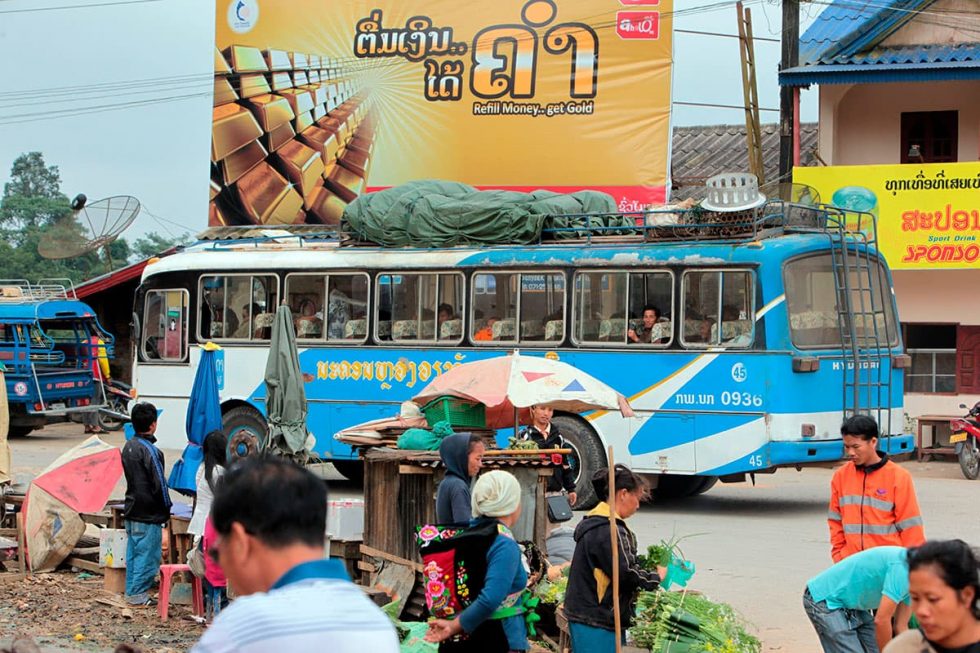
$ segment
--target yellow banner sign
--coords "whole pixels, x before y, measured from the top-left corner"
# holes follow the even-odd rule
[[[806,167],[794,168],[794,182],[809,185],[817,189],[823,202],[845,208],[870,212],[877,217],[878,246],[892,269],[951,269],[980,267],[980,162],[961,163]]]
[[[650,0],[637,7],[633,0],[501,0],[465,3],[446,0],[218,0],[216,16],[215,91],[212,137],[211,224],[249,224],[336,223],[345,205],[361,194],[418,179],[448,179],[482,188],[574,190],[597,189],[611,193],[623,211],[664,201],[669,159],[673,0]]]

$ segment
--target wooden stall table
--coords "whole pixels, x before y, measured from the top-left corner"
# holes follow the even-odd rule
[[[916,418],[917,422],[916,459],[920,463],[925,456],[947,455],[956,456],[956,449],[952,447],[935,446],[939,440],[936,437],[936,427],[942,425],[948,425],[953,419],[957,419],[961,416],[937,415],[923,415]],[[923,446],[923,426],[929,425],[932,429],[933,439],[933,446],[925,450]]]

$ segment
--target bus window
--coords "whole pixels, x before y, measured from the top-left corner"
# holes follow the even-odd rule
[[[298,339],[322,339],[324,335],[323,327],[325,287],[325,275],[290,274],[285,279],[285,299],[294,317],[295,332]]]
[[[151,290],[146,293],[142,335],[141,349],[144,359],[172,362],[185,360],[187,353],[187,321],[189,296],[186,290]]]
[[[784,280],[792,341],[797,348],[840,348],[841,335],[837,309],[836,284],[831,256],[826,254],[797,258],[785,264]],[[898,341],[898,331],[886,273],[881,263],[872,266],[872,278],[870,300],[867,292],[852,290],[850,310],[857,313],[876,314],[877,336],[881,344],[895,346]],[[875,332],[869,319],[859,315],[855,321],[856,335],[870,346],[874,342]],[[857,271],[852,271],[849,281],[852,289],[867,288],[869,284],[867,278],[859,279]]]
[[[201,302],[199,326],[199,339],[267,340],[271,337],[271,329],[278,300],[278,279],[273,275],[216,275],[202,277],[200,285]]]
[[[560,341],[564,338],[565,279],[562,273],[478,273],[473,276],[473,308],[471,337],[474,342],[544,343]]]
[[[378,314],[377,337],[381,340],[420,342],[424,341],[457,344],[462,338],[460,311],[463,299],[463,278],[461,274],[424,274],[383,275],[378,276]]]
[[[576,342],[582,344],[626,344],[666,346],[672,341],[673,275],[668,271],[635,273],[603,271],[577,273],[575,277],[575,327],[573,333]]]
[[[369,280],[366,274],[332,274],[327,276],[327,339],[331,341],[364,342],[367,337],[367,313]]]
[[[753,314],[754,297],[751,271],[687,271],[683,278],[684,305],[682,339],[683,344],[697,347],[710,346],[747,347],[752,344],[754,327]]]

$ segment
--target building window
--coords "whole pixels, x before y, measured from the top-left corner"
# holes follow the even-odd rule
[[[905,392],[914,393],[957,393],[957,326],[938,324],[904,324],[904,333],[907,350],[912,359],[911,367],[905,376]]]
[[[936,111],[934,112],[905,112],[901,114],[901,163],[935,163],[956,162],[958,158],[957,150],[958,138],[958,111]]]

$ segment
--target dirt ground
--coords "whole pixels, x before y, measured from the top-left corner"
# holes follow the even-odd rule
[[[189,620],[190,606],[171,606],[168,622],[161,621],[156,608],[126,607],[120,596],[103,591],[103,576],[62,571],[56,573],[31,575],[23,579],[12,573],[0,573],[0,649],[9,644],[11,639],[20,635],[29,635],[46,651],[61,651],[62,647],[76,651],[113,651],[118,644],[127,644],[150,653],[173,653],[185,651],[200,637],[204,627]]]

